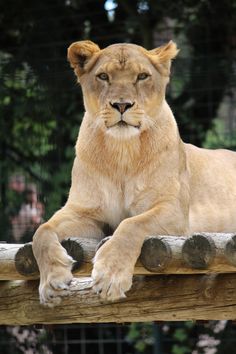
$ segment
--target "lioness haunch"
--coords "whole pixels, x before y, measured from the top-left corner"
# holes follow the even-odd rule
[[[33,239],[33,249],[40,271],[40,284],[39,291],[41,304],[52,306],[60,303],[60,297],[68,294],[73,280],[71,269],[73,260],[67,254],[59,242],[72,235],[102,239],[104,225],[108,224],[115,230],[112,238],[99,249],[95,257],[92,274],[94,288],[103,299],[112,300],[122,298],[131,287],[133,270],[145,237],[149,235],[187,235],[196,232],[231,232],[236,230],[236,153],[224,150],[205,150],[182,142],[172,112],[165,99],[166,86],[169,80],[171,61],[179,52],[173,42],[150,51],[134,44],[117,44],[101,49],[90,41],[72,43],[68,50],[68,59],[82,87],[85,109],[85,113],[76,145],[76,155],[72,172],[72,182],[68,200],[63,208],[56,212],[50,220],[38,228]]]

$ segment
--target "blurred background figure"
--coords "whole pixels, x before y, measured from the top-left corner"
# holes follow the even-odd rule
[[[28,184],[22,192],[23,198],[22,202],[19,208],[18,213],[14,215],[11,219],[12,229],[12,235],[15,242],[27,242],[31,241],[33,234],[37,227],[41,224],[43,220],[44,208],[42,203],[38,201],[38,197],[37,188],[35,184]]]
[[[10,178],[9,184],[9,188],[14,191],[18,193],[19,194],[23,192],[24,192],[25,188],[25,178],[24,176],[20,174],[15,174],[17,175],[12,175]]]

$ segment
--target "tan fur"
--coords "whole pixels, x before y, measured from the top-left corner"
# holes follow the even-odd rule
[[[71,272],[72,260],[59,244],[61,240],[72,235],[103,238],[103,225],[108,224],[115,230],[112,239],[103,245],[96,254],[92,276],[94,280],[94,289],[101,293],[102,298],[113,300],[124,296],[131,286],[134,265],[139,255],[144,238],[149,235],[187,235],[197,231],[232,232],[236,230],[236,153],[224,150],[204,150],[182,142],[173,114],[165,99],[165,90],[169,79],[170,63],[178,52],[175,44],[171,42],[164,46],[150,51],[133,44],[116,44],[101,50],[91,41],[83,41],[72,44],[68,50],[68,58],[81,84],[84,97],[85,113],[76,146],[76,155],[72,172],[72,184],[66,205],[36,231],[33,241],[33,250],[39,266],[41,277],[39,293],[41,302],[50,306],[57,304],[62,296],[67,294],[72,277]],[[122,115],[112,104],[116,102],[125,102],[131,105]],[[146,79],[137,81],[138,76],[141,72],[149,75]],[[109,74],[109,81],[99,78],[100,73]],[[121,117],[128,125],[120,126]]]

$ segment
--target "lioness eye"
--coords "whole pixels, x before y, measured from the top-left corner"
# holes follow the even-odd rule
[[[138,73],[137,80],[143,80],[147,79],[150,75],[146,73],[140,73],[139,75]]]
[[[108,75],[105,73],[101,73],[96,76],[101,80],[108,81],[109,79]]]

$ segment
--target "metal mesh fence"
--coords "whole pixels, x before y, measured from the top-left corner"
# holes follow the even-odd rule
[[[191,322],[161,323],[115,324],[107,324],[93,325],[85,324],[57,325],[40,327],[36,326],[26,327],[0,327],[0,353],[5,354],[35,353],[50,354],[138,354],[142,353],[149,354],[173,354],[177,353],[208,354],[213,353],[222,354],[229,353],[234,348],[236,343],[235,334],[235,324],[228,321],[211,321],[204,324]]]
[[[173,66],[172,74],[167,96],[178,122],[181,134],[184,140],[209,147],[225,147],[236,148],[236,138],[235,134],[236,116],[235,104],[236,98],[236,88],[234,2],[224,1],[216,3],[212,1],[177,1],[173,2],[141,1],[41,1],[37,2],[19,1],[0,1],[0,165],[1,239],[13,242],[26,242],[31,240],[34,229],[65,202],[70,182],[70,173],[74,152],[73,148],[83,113],[83,106],[81,93],[66,59],[66,48],[75,40],[90,38],[102,47],[117,42],[133,42],[151,48],[173,39],[177,41],[181,51]],[[215,346],[209,347],[210,339],[201,347],[197,344],[201,334],[209,330],[210,325],[161,324],[138,324],[136,328],[129,325],[81,325],[55,326],[39,330],[32,327],[0,328],[0,353],[50,353],[113,354],[153,353],[157,354],[212,353],[228,353],[235,344],[235,325],[228,322],[220,333],[225,334]]]

